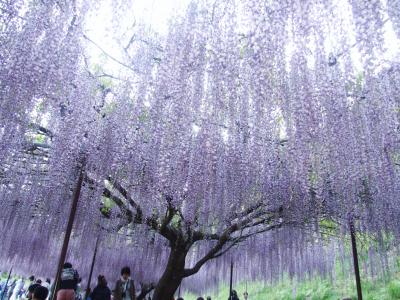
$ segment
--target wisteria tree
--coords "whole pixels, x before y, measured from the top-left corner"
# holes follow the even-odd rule
[[[35,269],[48,275],[56,270],[36,253],[46,244],[47,260],[57,261],[60,232],[64,231],[72,193],[80,171],[83,177],[78,213],[74,225],[70,257],[84,268],[95,240],[101,235],[103,248],[100,254],[99,272],[134,261],[138,280],[154,282],[154,300],[171,299],[183,279],[198,273],[212,259],[229,257],[225,254],[239,246],[272,258],[263,245],[270,243],[281,244],[280,260],[294,258],[296,250],[309,245],[304,236],[317,234],[327,219],[345,227],[350,217],[357,230],[373,233],[389,231],[398,237],[399,193],[399,66],[385,58],[385,28],[390,24],[394,35],[399,33],[399,1],[387,1],[386,6],[379,1],[252,1],[192,1],[184,14],[171,21],[165,37],[145,25],[136,24],[125,33],[115,36],[122,49],[115,54],[108,52],[85,31],[91,12],[97,8],[91,1],[46,1],[4,1],[0,5],[0,148],[1,208],[0,217],[4,246],[0,257],[4,264],[20,264],[21,270]],[[129,7],[128,1],[113,1],[112,12],[120,23]],[[88,51],[93,47],[102,53],[102,64]],[[297,273],[305,270],[312,257],[296,268]],[[267,261],[257,256],[252,267]],[[279,232],[279,239],[271,239],[271,232]]]

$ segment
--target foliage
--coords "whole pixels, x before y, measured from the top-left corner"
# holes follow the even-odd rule
[[[249,295],[249,299],[256,300],[263,300],[267,299],[276,300],[336,300],[346,298],[357,299],[355,291],[355,286],[351,278],[342,279],[332,283],[326,280],[316,278],[302,282],[293,282],[286,280],[278,284],[267,284],[251,282],[247,284],[247,288]],[[363,282],[363,298],[369,300],[391,300],[400,299],[400,288],[399,281],[395,279],[389,282],[379,281],[369,281]],[[210,295],[213,300],[226,300],[229,293],[229,287],[225,284],[219,288],[217,293],[208,293],[203,296]],[[240,299],[243,299],[243,293],[245,290],[245,282],[234,287],[238,292]],[[188,294],[183,296],[185,300],[195,300],[198,296],[192,294]]]
[[[27,273],[53,274],[67,221],[71,197],[80,173],[84,178],[68,257],[86,276],[96,238],[101,237],[97,272],[111,272],[115,278],[121,265],[132,265],[138,281],[157,282],[155,300],[171,295],[183,280],[203,270],[194,280],[185,280],[187,287],[194,291],[228,278],[223,271],[233,258],[242,271],[242,277],[275,280],[288,273],[292,277],[308,274],[330,276],[336,264],[337,246],[349,246],[320,235],[323,228],[330,234],[348,234],[348,218],[354,219],[359,238],[372,250],[377,242],[375,263],[384,270],[388,263],[384,253],[396,244],[400,231],[400,169],[395,159],[399,152],[399,93],[400,67],[393,62],[388,65],[385,50],[386,26],[399,35],[399,1],[332,1],[245,0],[241,1],[190,1],[183,12],[170,20],[166,34],[157,34],[145,24],[136,24],[127,30],[121,20],[130,17],[125,1],[110,1],[113,20],[110,33],[121,49],[109,54],[87,28],[90,18],[105,1],[29,1],[18,0],[0,2],[0,227],[2,234],[0,261],[6,267],[16,264]],[[319,291],[312,283],[308,288],[323,297],[331,297],[330,286],[324,283]],[[101,52],[100,63],[91,55],[91,45]],[[306,285],[301,293],[308,294]]]

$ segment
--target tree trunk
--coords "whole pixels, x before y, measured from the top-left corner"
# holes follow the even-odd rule
[[[355,275],[357,292],[358,300],[362,300],[363,299],[362,294],[362,289],[360,275],[359,270],[359,266],[357,249],[355,231],[354,223],[352,219],[350,219],[349,223],[351,239],[352,250],[353,258],[354,269]]]
[[[181,283],[183,278],[183,274],[185,266],[185,261],[187,253],[188,252],[185,247],[172,247],[171,250],[166,268],[163,274],[157,284],[154,291],[153,300],[172,300],[175,293]]]

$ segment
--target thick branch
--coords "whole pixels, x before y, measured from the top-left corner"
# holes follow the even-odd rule
[[[212,240],[218,239],[216,245],[190,269],[185,269],[184,273],[184,277],[190,276],[198,272],[203,265],[208,261],[224,254],[235,245],[240,242],[251,236],[281,227],[283,223],[280,216],[282,211],[281,207],[276,210],[269,211],[265,211],[262,204],[256,204],[256,205],[240,213],[235,214],[234,216],[247,216],[243,219],[237,221],[226,228],[221,235],[215,234],[207,234],[196,232],[194,236],[199,240],[206,237]],[[243,229],[260,228],[256,230],[243,235]],[[272,219],[278,219],[279,222],[271,225]],[[232,235],[240,230],[241,232],[237,238]],[[224,247],[227,243],[231,243],[225,250]],[[265,227],[261,227],[262,225],[266,225]]]
[[[41,134],[48,136],[49,138],[53,138],[54,136],[53,132],[50,130],[38,124],[34,123],[30,123],[30,126],[34,129],[36,130]]]
[[[213,256],[223,249],[223,247],[229,240],[232,233],[238,230],[239,226],[237,223],[235,223],[227,228],[221,235],[216,245],[202,258],[196,263],[194,267],[189,269],[185,269],[182,276],[186,277],[190,276],[198,272],[203,265],[209,260],[213,258]]]
[[[136,223],[142,223],[143,219],[143,213],[141,208],[140,205],[135,202],[129,195],[127,190],[117,181],[110,176],[109,175],[108,180],[111,184],[128,202],[136,211],[135,220]]]
[[[167,204],[167,208],[166,213],[162,221],[159,231],[162,232],[169,230],[173,231],[172,228],[171,228],[168,226],[172,220],[174,216],[176,211],[173,206],[172,203],[172,197],[171,197],[167,195],[166,198]]]
[[[34,152],[36,150],[40,150],[49,149],[50,147],[49,145],[42,143],[26,143],[24,146],[24,150],[27,152]]]
[[[157,232],[166,238],[170,241],[174,241],[177,237],[177,233],[169,226],[162,226],[158,221],[157,214],[150,217],[144,217],[141,207],[131,198],[125,188],[122,187],[122,185],[115,181],[110,181],[113,180],[109,177],[108,179],[113,187],[122,195],[129,204],[135,208],[136,212],[137,213],[133,213],[122,199],[112,194],[112,193],[109,189],[105,188],[103,195],[113,200],[122,211],[123,213],[127,215],[126,225],[131,223],[148,226],[151,229]]]
[[[132,223],[133,219],[133,214],[131,210],[126,206],[122,199],[112,194],[110,190],[108,188],[104,188],[103,192],[103,196],[104,196],[110,199],[119,207],[121,211],[126,217],[124,224],[120,224],[121,228],[124,226],[129,224]]]

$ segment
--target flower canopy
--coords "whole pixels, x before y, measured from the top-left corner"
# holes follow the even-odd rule
[[[293,225],[262,233],[243,231],[248,238],[208,265],[197,275],[201,280],[187,282],[187,288],[200,289],[228,276],[227,265],[233,257],[241,269],[236,278],[276,279],[282,273],[331,272],[328,267],[335,262],[335,247],[319,239],[321,222],[333,222],[344,230],[349,216],[356,219],[358,230],[374,234],[386,231],[399,238],[400,192],[399,168],[400,162],[400,69],[398,52],[400,35],[400,0],[291,1],[287,0],[191,1],[183,13],[170,21],[166,35],[158,33],[146,24],[135,24],[128,33],[116,34],[121,50],[111,54],[86,31],[91,15],[103,1],[16,0],[0,2],[0,190],[1,266],[13,266],[21,272],[54,276],[79,168],[84,159],[85,178],[67,257],[83,274],[87,274],[96,239],[100,237],[99,257],[94,271],[115,275],[124,264],[131,265],[137,278],[143,281],[158,280],[170,252],[166,239],[144,225],[135,225],[129,212],[140,206],[141,215],[158,219],[169,205],[179,212],[179,220],[170,220],[203,232],[216,232],[239,213],[258,203],[271,210],[282,212],[281,221]],[[206,240],[195,244],[185,263],[190,267],[212,242]],[[114,1],[112,13],[124,14],[127,1]],[[90,51],[91,46],[103,53],[94,57]]]

